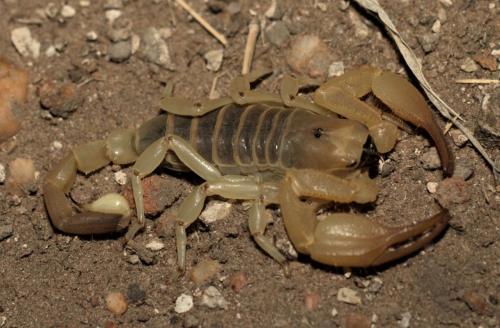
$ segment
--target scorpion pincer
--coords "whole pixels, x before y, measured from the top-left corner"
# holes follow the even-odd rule
[[[186,252],[186,228],[199,217],[207,196],[216,195],[231,199],[249,200],[252,204],[249,213],[249,230],[256,243],[277,262],[285,265],[286,259],[264,234],[268,221],[264,213],[266,206],[277,203],[281,208],[284,224],[289,237],[297,250],[324,264],[345,267],[362,267],[375,266],[403,257],[424,247],[446,228],[450,218],[446,209],[418,223],[401,227],[386,227],[360,215],[349,213],[330,214],[321,220],[317,218],[317,209],[331,203],[370,203],[376,200],[378,190],[376,182],[359,168],[364,146],[370,138],[379,153],[386,153],[393,149],[399,135],[398,125],[387,119],[382,111],[360,99],[371,93],[397,116],[425,130],[431,137],[438,150],[445,175],[453,175],[454,160],[443,135],[422,95],[404,77],[372,67],[364,66],[332,79],[317,88],[311,100],[299,94],[299,89],[307,84],[307,79],[283,78],[279,95],[251,89],[250,84],[263,76],[261,71],[233,79],[229,91],[229,96],[213,100],[192,101],[167,94],[160,104],[165,112],[146,122],[137,129],[117,129],[104,140],[77,146],[47,175],[44,184],[44,197],[47,210],[54,226],[62,232],[74,234],[100,234],[128,229],[125,239],[129,242],[145,224],[141,179],[150,174],[164,162],[173,170],[190,170],[205,180],[184,199],[176,215],[175,233],[179,268],[184,271]],[[120,164],[133,164],[131,182],[137,215],[133,220],[126,200],[120,194],[108,194],[83,208],[76,208],[67,197],[78,171],[88,174],[111,163]]]

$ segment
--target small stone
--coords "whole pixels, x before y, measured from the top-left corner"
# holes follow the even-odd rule
[[[49,2],[47,6],[44,9],[44,13],[47,17],[51,19],[55,19],[59,13],[59,9],[60,10],[59,6],[52,2]]]
[[[201,299],[201,304],[208,307],[209,308],[216,308],[227,309],[229,303],[222,295],[217,288],[213,286],[209,286],[203,293]]]
[[[485,94],[482,101],[480,114],[478,115],[477,122],[478,126],[475,131],[475,133],[480,141],[482,141],[484,146],[493,148],[497,150],[500,143],[500,92],[495,92],[492,94]]]
[[[361,298],[356,291],[346,287],[343,287],[338,290],[337,296],[337,300],[346,303],[354,305],[358,305],[362,302]]]
[[[431,28],[431,31],[435,33],[439,33],[441,29],[441,22],[438,18],[438,20],[436,20],[433,24]]]
[[[336,61],[331,64],[328,69],[328,77],[333,77],[340,76],[344,74],[344,65],[343,61]]]
[[[56,140],[57,141],[53,141],[52,146],[55,150],[59,150],[63,148],[63,146],[61,142]]]
[[[348,328],[370,328],[371,326],[371,322],[370,318],[364,315],[358,313],[350,312],[349,312],[346,317],[346,323],[345,327]]]
[[[291,68],[296,72],[302,74],[307,74],[314,78],[325,77],[331,62],[331,57],[330,52],[326,44],[316,35],[303,35],[294,39],[292,43],[291,48],[287,53],[286,61]]]
[[[7,225],[0,225],[0,241],[4,240],[12,236],[13,232],[13,226],[9,224]]]
[[[109,24],[111,24],[118,18],[122,15],[122,12],[119,10],[113,9],[109,9],[111,10],[106,10],[105,13],[106,20],[107,20]]]
[[[275,21],[268,26],[265,31],[267,37],[271,43],[277,47],[280,47],[285,44],[288,39],[290,35],[290,33],[288,29],[285,24],[281,21]]]
[[[86,35],[87,42],[88,41],[97,41],[98,37],[98,36],[97,32],[93,31],[89,31]]]
[[[30,29],[27,27],[19,27],[11,31],[11,40],[15,47],[18,52],[24,57],[31,57],[35,59],[39,58],[40,52],[40,42],[32,37]]]
[[[410,323],[412,316],[410,312],[405,312],[401,314],[401,318],[398,322],[398,326],[402,328],[408,328],[410,327]]]
[[[480,315],[487,315],[491,313],[492,312],[487,302],[484,297],[480,294],[474,291],[468,291],[466,292],[465,292],[462,298],[466,303],[469,308]]]
[[[116,315],[121,315],[127,311],[128,305],[125,298],[123,294],[119,292],[112,292],[107,295],[105,300],[106,302],[106,306],[110,312],[111,312]]]
[[[354,27],[354,34],[357,38],[364,39],[368,37],[369,33],[369,29],[368,27],[363,21],[360,14],[356,11],[354,10],[348,12],[348,15]]]
[[[127,179],[127,174],[123,171],[119,170],[121,171],[118,171],[113,174],[115,182],[122,186],[127,184],[128,178]]]
[[[106,10],[113,9],[121,9],[123,8],[123,4],[122,0],[106,0],[104,5],[104,9]]]
[[[195,284],[199,285],[203,284],[211,279],[220,272],[222,268],[218,261],[213,260],[209,259],[201,262],[194,266],[190,274],[190,278]]]
[[[0,184],[3,184],[5,182],[6,178],[6,169],[4,165],[0,163]]]
[[[170,38],[172,36],[173,32],[171,28],[167,27],[163,28],[158,29],[159,35],[160,33],[161,38],[165,40]]]
[[[490,71],[496,71],[497,69],[497,61],[495,57],[489,54],[485,53],[480,53],[473,56],[472,59],[478,63],[481,67]]]
[[[140,46],[141,41],[139,36],[136,34],[132,34],[131,37],[131,45],[132,51],[131,49],[132,54],[135,54],[139,48]]]
[[[204,210],[200,215],[200,218],[204,223],[209,224],[222,219],[226,218],[230,213],[232,208],[232,204],[228,202],[216,200],[210,200],[207,204]]]
[[[239,293],[243,287],[247,285],[248,284],[248,280],[244,272],[237,272],[237,273],[233,275],[230,279],[230,285],[234,292]]]
[[[162,250],[165,246],[165,244],[161,242],[161,241],[157,239],[153,239],[148,243],[144,246],[148,249],[153,251],[157,251]]]
[[[479,67],[473,59],[469,57],[465,58],[465,59],[460,67],[461,70],[469,73],[477,71],[479,68]]]
[[[80,0],[79,2],[79,6],[83,8],[87,8],[90,7],[90,1],[88,0]]]
[[[444,180],[440,182],[436,191],[436,198],[442,207],[446,208],[450,208],[454,204],[461,204],[465,203],[470,200],[470,194],[468,190],[467,185],[463,179],[458,177],[453,176]]]
[[[133,254],[129,256],[127,260],[130,264],[138,264],[140,261],[140,259],[138,255],[137,254]]]
[[[156,64],[166,69],[174,71],[175,67],[171,59],[169,50],[166,42],[162,39],[160,34],[156,28],[151,27],[146,30],[142,38],[142,42],[141,43],[143,48],[142,51],[144,56],[147,60]]]
[[[7,181],[7,190],[12,194],[16,195],[20,195],[24,193],[28,193],[32,191],[36,191],[36,175],[35,168],[33,160],[25,158],[17,158],[9,163],[9,177]]]
[[[113,43],[109,46],[108,50],[109,60],[116,63],[120,63],[128,59],[132,54],[132,49],[131,42],[129,41],[121,41],[119,42]]]
[[[146,292],[142,289],[140,285],[136,283],[133,283],[128,286],[127,291],[127,299],[132,303],[143,303],[146,298]]]
[[[54,56],[57,52],[56,48],[55,47],[51,45],[52,46],[50,46],[46,49],[45,54],[46,57],[50,57]]]
[[[439,184],[440,183],[434,182],[428,182],[426,186],[429,193],[433,194],[436,193],[437,188]]]
[[[334,307],[333,307],[330,313],[332,317],[336,317],[338,314],[338,310]]]
[[[304,296],[304,303],[307,311],[312,311],[316,310],[319,305],[320,300],[320,296],[319,293],[315,292],[307,291],[306,292]]]
[[[440,3],[446,7],[451,7],[453,5],[453,1],[451,0],[439,0]]]
[[[69,5],[64,5],[61,10],[61,16],[65,18],[71,18],[75,16],[76,14],[76,9]]]
[[[48,109],[52,115],[65,118],[69,116],[69,114],[73,112],[83,103],[83,99],[78,92],[76,84],[68,82],[69,83],[58,83],[54,81],[43,81],[38,90],[38,95],[40,98],[40,102],[43,107]]]
[[[174,311],[177,313],[185,313],[189,311],[193,308],[194,304],[192,296],[187,294],[182,294],[176,299]]]
[[[341,11],[345,11],[349,8],[350,2],[349,0],[340,0],[338,3],[339,8]]]
[[[270,7],[266,10],[265,15],[268,19],[273,20],[280,20],[283,16],[285,12],[282,1],[274,0],[272,0],[271,3]]]
[[[216,72],[217,71],[221,68],[224,53],[223,49],[217,49],[215,50],[211,50],[205,53],[204,56],[205,59],[207,64],[206,66],[208,70]]]
[[[457,129],[454,129],[450,130],[449,134],[453,142],[457,147],[462,148],[468,142],[468,138],[459,130]]]
[[[441,165],[440,159],[437,151],[435,147],[431,147],[427,152],[422,155],[420,160],[423,164],[423,168],[427,170],[433,170],[437,169],[442,166]]]
[[[462,179],[466,181],[471,178],[474,173],[474,169],[473,168],[472,163],[464,161],[457,161],[455,165],[454,176]]]
[[[439,41],[439,34],[433,33],[425,33],[423,34],[418,36],[417,38],[423,50],[426,54],[430,53],[435,50],[436,47]]]

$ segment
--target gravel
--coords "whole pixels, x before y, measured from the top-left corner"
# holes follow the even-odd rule
[[[191,295],[187,294],[182,294],[176,299],[174,311],[177,313],[185,313],[191,310],[194,306],[193,298]]]
[[[111,44],[108,49],[108,54],[110,61],[117,63],[120,63],[125,61],[131,57],[132,53],[132,49],[131,42],[127,40],[128,41],[121,41],[114,43]]]
[[[24,57],[31,57],[37,59],[40,54],[40,50],[41,46],[39,41],[32,37],[30,29],[27,27],[19,27],[11,31],[11,40],[15,47],[18,52]]]
[[[266,35],[270,42],[272,44],[277,47],[280,47],[286,43],[290,36],[290,33],[286,25],[281,21],[277,21],[272,23],[267,27],[265,31]]]
[[[143,55],[145,59],[162,67],[169,70],[175,70],[175,66],[172,61],[168,47],[165,41],[162,39],[160,34],[156,28],[150,26],[145,32],[142,37],[142,48]]]
[[[205,53],[204,57],[206,61],[206,66],[208,70],[216,72],[217,71],[221,68],[224,54],[224,50],[222,49],[214,49],[216,50],[211,50]]]
[[[362,303],[361,297],[359,296],[358,292],[347,287],[343,287],[338,290],[337,296],[337,300],[341,302],[354,305],[358,305]]]

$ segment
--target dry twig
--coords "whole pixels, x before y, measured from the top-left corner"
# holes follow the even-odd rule
[[[189,5],[183,0],[174,0],[184,9],[201,25],[207,30],[218,40],[225,46],[227,46],[228,42],[224,35],[223,35],[214,28],[199,14]]]
[[[402,38],[392,21],[377,0],[355,0],[360,6],[373,13],[377,16],[384,25],[396,44],[398,49],[403,57],[406,63],[418,81],[429,99],[444,117],[448,119],[464,133],[474,146],[483,157],[491,166],[495,173],[500,172],[500,170],[489,156],[481,144],[474,136],[459,120],[463,120],[460,115],[447,105],[432,88],[423,73],[422,68],[416,56],[406,42]]]
[[[249,26],[249,30],[246,44],[244,54],[242,71],[242,75],[248,74],[251,68],[252,61],[254,53],[256,41],[259,33],[259,25],[257,20],[253,19]]]
[[[465,84],[499,84],[500,82],[500,80],[498,79],[459,79],[455,80],[456,83]]]

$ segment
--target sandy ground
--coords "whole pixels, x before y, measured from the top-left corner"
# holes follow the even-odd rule
[[[239,75],[249,20],[256,14],[269,26],[272,22],[263,16],[269,6],[269,1],[190,1],[193,7],[229,38],[219,72],[208,71],[203,54],[223,47],[172,1],[113,1],[66,1],[73,8],[60,12],[61,2],[38,1],[1,0],[0,5],[0,55],[30,72],[28,103],[21,109],[22,129],[13,140],[1,145],[0,162],[6,167],[15,158],[31,158],[40,176],[32,193],[16,198],[10,194],[6,183],[0,184],[0,227],[9,232],[0,241],[0,327],[312,327],[500,327],[499,191],[491,171],[471,145],[452,146],[459,166],[473,175],[464,183],[464,199],[451,207],[452,220],[445,234],[424,251],[390,265],[349,273],[315,263],[305,256],[292,260],[290,277],[285,277],[279,265],[257,248],[246,227],[247,211],[240,203],[232,203],[228,217],[209,223],[198,222],[189,230],[187,259],[188,273],[198,263],[210,259],[219,262],[220,271],[198,287],[186,276],[176,277],[174,238],[167,219],[198,179],[164,170],[154,172],[172,187],[164,192],[174,203],[162,213],[147,219],[147,229],[135,239],[140,246],[158,239],[165,247],[153,252],[154,261],[148,265],[122,247],[123,236],[77,237],[53,231],[43,204],[41,183],[47,172],[73,145],[104,138],[115,127],[134,127],[159,113],[157,104],[167,80],[175,82],[175,93],[187,97],[205,97],[210,91],[213,79],[224,71],[214,90],[223,95],[232,77]],[[381,1],[411,47],[422,60],[424,72],[437,92],[465,119],[465,126],[478,134],[485,96],[496,101],[497,128],[499,88],[493,85],[455,84],[458,78],[499,79],[498,54],[500,48],[499,1],[447,0]],[[300,35],[315,34],[326,43],[331,62],[342,62],[346,70],[366,64],[405,74],[403,63],[386,35],[368,15],[355,6],[338,1],[284,1],[282,18],[276,20],[289,29],[280,45],[271,44],[267,35],[257,41],[255,65],[270,67],[276,72],[262,87],[276,91],[282,74],[291,72],[286,62],[291,41]],[[425,218],[439,210],[433,196],[426,189],[427,182],[440,182],[442,171],[424,169],[422,159],[431,144],[424,135],[405,133],[393,152],[381,158],[394,168],[378,180],[381,192],[374,206],[357,210],[391,226]],[[129,22],[131,33],[141,37],[150,26],[161,30],[172,60],[162,68],[138,52],[113,53],[116,62],[110,61],[113,31]],[[37,90],[48,80],[78,84],[76,110],[60,119],[41,107]],[[89,177],[80,176],[71,195],[74,200],[85,202],[107,191],[124,189],[113,179],[118,167],[108,167]],[[41,45],[39,58],[21,56],[11,42],[11,30],[27,26]],[[268,227],[267,236],[273,239],[289,257],[293,258],[279,212],[273,209],[274,224]],[[110,292],[122,292],[129,307],[124,314],[114,315],[104,301]],[[207,287],[214,286],[226,301],[213,308],[202,304]],[[182,293],[194,298],[194,307],[184,314],[175,312],[176,301]],[[351,305],[338,299],[340,288],[350,288],[360,299]],[[490,155],[499,160],[498,140],[481,134]],[[122,22],[110,28],[106,18],[111,10],[120,10]],[[484,55],[493,67],[488,67],[475,55]],[[241,289],[236,285],[237,276],[246,283]],[[493,127],[495,116],[490,116]]]

